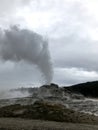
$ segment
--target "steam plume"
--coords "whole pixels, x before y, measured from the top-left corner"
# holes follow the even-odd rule
[[[46,85],[47,84],[49,84],[51,82],[52,78],[52,68],[50,56],[48,48],[48,44],[47,40],[44,40],[43,37],[38,34],[37,34],[32,31],[25,29],[20,29],[20,28],[16,26],[13,26],[9,28],[11,29],[4,30],[3,33],[1,30],[0,43],[0,58],[5,61],[11,60],[9,61],[17,62],[24,61],[31,64],[36,64],[42,73],[44,77]]]

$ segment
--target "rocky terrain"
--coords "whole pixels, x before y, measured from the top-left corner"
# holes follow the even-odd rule
[[[34,105],[22,105],[18,104],[6,106],[0,108],[0,130],[38,130],[97,130],[98,128],[97,123],[98,125],[98,117],[97,117],[93,115],[86,114],[76,111],[66,108],[65,106],[57,103],[51,103],[44,101],[34,101],[36,102],[32,104]],[[63,123],[60,123],[61,122]]]
[[[36,101],[43,100],[41,101],[46,101],[52,103],[58,103],[63,105],[67,108],[77,111],[92,114],[97,115],[98,113],[98,103],[97,98],[89,96],[88,97],[84,95],[83,94],[83,93],[78,92],[78,90],[81,90],[81,87],[85,88],[83,87],[85,86],[78,87],[80,88],[76,89],[77,87],[77,85],[76,85],[75,91],[73,91],[73,86],[71,87],[59,87],[59,86],[55,84],[51,84],[49,87],[49,85],[45,85],[38,88],[23,88],[12,90],[10,91],[11,99],[9,96],[9,99],[1,99],[0,102],[0,107],[10,105],[16,104],[27,105],[31,105]],[[22,94],[20,95],[24,95],[24,97],[18,96],[20,93],[20,91]],[[14,94],[15,92],[16,98],[14,95],[15,99],[14,97],[13,99],[11,94],[15,95]],[[85,85],[89,83],[86,83],[82,85]],[[16,95],[16,92],[19,93],[19,94]],[[94,94],[94,89],[93,92]],[[92,82],[91,83],[92,85]],[[97,89],[97,86],[96,87]],[[77,90],[77,93],[76,91]]]
[[[80,123],[97,124],[98,124],[98,117],[97,117],[93,115],[85,114],[81,112],[76,111],[66,108],[64,105],[56,103],[51,103],[44,101],[37,101],[32,105],[22,105],[18,104],[7,106],[0,108],[0,117],[15,117],[27,119],[36,119],[45,120],[61,122],[65,122]]]
[[[90,128],[87,129],[86,125],[78,128],[78,130],[87,130],[91,130],[91,128],[94,130],[98,129],[98,127],[97,125],[95,129],[94,127],[96,126],[91,126],[89,127],[89,124],[96,125],[98,124],[98,119],[97,115],[98,113],[98,109],[97,92],[94,92],[95,91],[97,90],[97,82],[91,82],[91,84],[89,83],[84,83],[82,87],[82,84],[79,84],[79,88],[77,87],[78,85],[74,86],[68,87],[59,87],[59,86],[55,84],[47,85],[42,86],[38,88],[21,88],[9,91],[9,95],[11,95],[11,98],[9,96],[9,99],[0,99],[0,119],[11,120],[14,118],[15,119],[17,123],[17,118],[18,118],[24,122],[27,120],[32,120],[33,123],[35,119],[43,121],[42,120],[47,121],[45,120],[52,121],[60,122],[77,123],[88,124],[88,127]],[[69,126],[72,126],[68,124],[65,128],[59,127],[59,130],[61,129],[64,130],[66,127],[66,130],[77,130],[76,126],[75,129]],[[88,92],[87,91],[85,92],[86,86],[88,89],[88,84],[90,84],[90,89],[89,87],[88,95],[86,94],[87,95],[83,94]],[[91,92],[92,88],[96,83],[96,86],[94,87],[93,93],[96,93],[96,99],[95,97]],[[38,129],[36,125],[36,129],[33,130],[41,129],[43,130],[44,128],[44,126],[43,126],[39,128]],[[21,96],[19,97],[16,96],[12,97],[13,94],[14,96],[14,93]],[[32,128],[35,127],[32,123]],[[47,129],[46,129],[46,125],[45,127],[46,130],[49,128],[48,126]],[[23,98],[21,95],[24,95]],[[74,127],[74,124],[71,125]],[[12,124],[8,125],[11,126],[11,125]],[[53,129],[51,128],[50,128],[51,130]],[[2,129],[3,130],[3,126]],[[56,130],[56,126],[55,129]]]

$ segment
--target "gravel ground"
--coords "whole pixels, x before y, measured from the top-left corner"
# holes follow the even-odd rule
[[[54,122],[48,121],[32,120],[23,119],[17,118],[0,118],[0,130],[98,130],[98,126],[96,125],[91,125],[81,124],[65,123]]]

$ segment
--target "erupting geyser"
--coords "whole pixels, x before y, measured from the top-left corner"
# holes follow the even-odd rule
[[[18,62],[22,61],[26,62],[30,64],[36,64],[42,73],[43,77],[44,75],[45,82],[46,84],[50,84],[51,80],[52,80],[52,76],[53,74],[51,61],[50,54],[48,48],[48,44],[47,40],[44,40],[42,36],[29,30],[25,29],[20,29],[20,28],[16,26],[13,26],[8,29],[6,29],[0,32],[1,33],[0,38],[0,57],[2,60],[7,61],[9,60],[14,62]]]

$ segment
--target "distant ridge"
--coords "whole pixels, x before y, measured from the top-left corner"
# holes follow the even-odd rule
[[[98,81],[91,81],[93,82],[88,82],[74,85],[68,87],[64,87],[64,89],[70,91],[71,92],[83,94],[84,96],[89,97],[97,98],[98,96]]]

